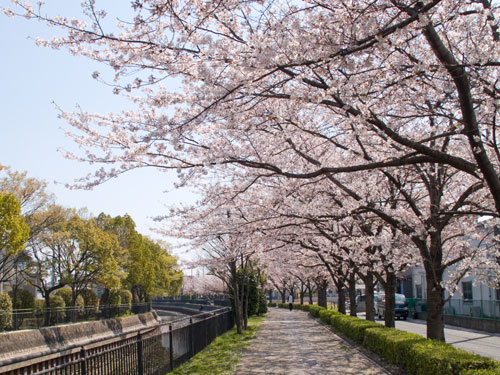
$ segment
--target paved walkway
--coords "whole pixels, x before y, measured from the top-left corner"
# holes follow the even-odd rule
[[[243,354],[241,361],[238,365],[235,374],[240,375],[315,375],[319,374],[324,375],[347,375],[351,374],[386,375],[386,372],[355,349],[351,347],[324,326],[309,317],[307,312],[299,311],[290,312],[286,309],[271,308],[264,323],[260,327],[256,338],[251,343],[247,352]]]

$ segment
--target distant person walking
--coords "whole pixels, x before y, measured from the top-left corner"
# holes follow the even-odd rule
[[[292,311],[293,307],[293,297],[290,293],[288,300],[289,304],[289,310]]]

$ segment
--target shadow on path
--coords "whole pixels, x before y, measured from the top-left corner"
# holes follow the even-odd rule
[[[328,375],[339,374],[344,375],[357,374],[380,375],[388,373],[354,348],[347,345],[336,335],[316,321],[310,318],[306,312],[300,311],[291,312],[285,309],[270,308],[264,323],[260,327],[256,339],[252,341],[248,350],[244,353],[235,373],[237,375],[261,375],[266,374],[285,375]]]

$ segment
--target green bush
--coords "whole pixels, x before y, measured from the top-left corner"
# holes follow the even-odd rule
[[[82,297],[84,301],[84,305],[87,306],[96,306],[97,304],[98,298],[96,293],[93,289],[87,288],[85,288],[81,290],[80,294]]]
[[[2,331],[11,326],[12,320],[12,302],[10,296],[5,292],[0,292],[0,331]]]
[[[321,321],[327,324],[331,324],[331,316],[339,314],[332,310],[322,309],[320,310],[319,311],[319,317]]]
[[[314,317],[319,317],[319,313],[321,310],[325,310],[324,308],[318,305],[311,305],[309,309],[309,313]]]
[[[415,343],[425,340],[423,337],[417,334],[401,331],[394,328],[388,328],[384,327],[380,328],[369,328],[365,330],[364,344],[367,348],[376,353],[390,362],[403,367],[409,354],[409,348]]]
[[[426,339],[419,335],[406,332],[391,328],[366,328],[364,343],[367,348],[383,357],[389,361],[405,369],[407,374],[424,375],[438,374],[443,375],[458,375],[463,374],[465,370],[478,369],[492,369],[499,366],[498,362],[488,358],[483,357],[461,350],[455,348],[448,344],[434,340]]]
[[[54,294],[60,297],[64,300],[65,306],[69,306],[68,307],[72,306],[71,302],[72,296],[72,292],[71,288],[66,287],[64,288],[58,289]]]
[[[305,304],[301,304],[303,305],[300,305],[300,309],[303,311],[309,312],[310,311],[310,307],[314,305]]]
[[[13,303],[13,309],[33,309],[35,304],[35,295],[28,290],[24,289],[18,289],[16,293],[16,300],[14,304],[14,295],[13,291],[9,292],[9,296],[10,296]]]
[[[121,304],[125,304],[128,305],[128,312],[130,312],[132,305],[132,293],[128,290],[124,289],[119,291],[120,300]]]
[[[43,299],[36,299],[35,302],[34,306],[35,314],[41,314],[43,311],[45,307],[45,300]]]
[[[499,368],[489,369],[480,369],[470,370],[466,370],[461,373],[461,375],[500,375],[500,366]]]
[[[266,295],[264,290],[260,289],[258,289],[259,305],[258,303],[257,315],[262,315],[266,313],[267,313],[268,309],[266,299]]]
[[[119,292],[115,290],[112,290],[106,289],[103,294],[101,298],[100,304],[103,305],[120,305],[121,303],[121,298]]]
[[[277,303],[273,302],[269,302],[271,303],[268,303],[268,307],[277,307]]]
[[[442,342],[427,339],[412,345],[409,349],[410,359],[406,361],[406,369],[408,374],[429,374],[458,375],[462,373],[466,370],[479,369],[491,369],[500,366],[498,362],[488,358],[462,350],[457,349],[450,345]]]
[[[382,328],[382,325],[368,320],[360,319],[356,317],[348,316],[336,312],[331,314],[331,318],[330,322],[332,326],[350,338],[359,343],[363,343],[365,335],[365,330],[369,328]]]
[[[62,323],[64,320],[66,316],[66,312],[64,309],[66,306],[64,299],[61,296],[57,295],[51,295],[50,298],[50,305],[51,311],[50,322],[51,324],[55,324]]]

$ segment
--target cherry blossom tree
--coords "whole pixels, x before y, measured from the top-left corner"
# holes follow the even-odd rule
[[[78,185],[89,188],[131,169],[150,166],[178,171],[180,184],[199,185],[206,174],[217,178],[212,191],[234,183],[240,195],[262,180],[272,181],[278,176],[312,183],[322,181],[344,201],[339,216],[372,214],[412,241],[419,250],[427,275],[437,275],[428,286],[429,306],[428,337],[442,339],[443,270],[450,266],[484,254],[467,250],[468,244],[457,239],[473,236],[474,216],[486,214],[500,215],[500,186],[496,120],[500,87],[498,81],[498,6],[489,1],[417,0],[302,1],[286,2],[276,0],[214,3],[138,0],[133,2],[134,18],[106,31],[108,15],[92,0],[83,3],[85,21],[61,17],[47,17],[41,8],[34,9],[29,2],[14,1],[13,8],[4,10],[7,15],[19,14],[67,30],[67,35],[38,43],[58,49],[63,48],[111,66],[116,71],[112,79],[113,91],[127,95],[136,110],[104,115],[81,111],[60,113],[74,129],[71,134],[87,153],[66,156],[105,165],[92,176],[84,177]],[[385,189],[365,190],[367,181],[373,187],[384,182]],[[105,80],[98,71],[93,78]],[[442,254],[456,254],[449,260]]]

